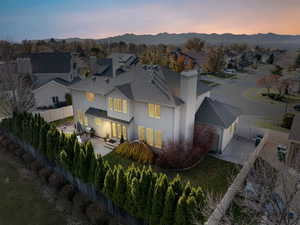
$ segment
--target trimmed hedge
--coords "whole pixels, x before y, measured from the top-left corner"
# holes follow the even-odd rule
[[[204,193],[200,187],[192,187],[189,183],[184,186],[179,175],[170,181],[165,174],[155,172],[149,167],[137,168],[133,166],[124,169],[121,165],[111,165],[100,156],[95,155],[91,143],[83,144],[79,144],[75,134],[68,137],[46,122],[38,115],[34,115],[27,113],[23,113],[19,114],[15,113],[12,118],[3,120],[0,124],[0,128],[4,129],[17,137],[21,140],[33,146],[42,154],[55,164],[66,169],[72,174],[85,182],[95,186],[99,192],[102,192],[118,206],[137,218],[142,219],[150,225],[163,225],[172,224],[189,225],[193,224],[192,218],[196,217],[194,209],[196,205],[204,206],[205,198]],[[151,162],[153,156],[149,154],[148,149],[145,157],[138,156],[144,162]],[[57,182],[54,182],[54,177],[47,173],[47,177],[56,187]],[[201,223],[204,217],[197,211],[197,217]],[[39,174],[44,177],[45,169],[42,169]],[[132,150],[127,149],[130,152],[136,152],[136,147]],[[127,143],[126,149],[132,146]]]
[[[117,147],[115,151],[122,156],[127,158],[132,159],[141,163],[146,164],[153,164],[155,159],[155,155],[151,149],[146,143],[142,142],[138,142],[134,141],[136,142],[126,142],[121,144]]]

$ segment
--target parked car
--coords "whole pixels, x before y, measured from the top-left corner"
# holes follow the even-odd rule
[[[295,110],[300,112],[300,105],[295,105],[294,108]]]

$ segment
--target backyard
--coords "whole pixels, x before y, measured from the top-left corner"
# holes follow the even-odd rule
[[[0,214],[0,224],[7,225],[25,225],[29,224],[36,225],[63,225],[67,224],[62,213],[59,213],[55,208],[55,206],[50,203],[44,198],[36,185],[32,182],[32,178],[26,175],[26,170],[13,163],[11,159],[7,160],[6,156],[0,155],[0,191],[1,195]]]
[[[192,169],[182,172],[175,172],[161,169],[157,167],[153,166],[153,169],[157,172],[162,172],[167,174],[170,178],[174,177],[178,174],[182,177],[185,182],[190,181],[193,185],[197,185],[202,186],[204,190],[220,194],[224,194],[227,190],[232,181],[232,178],[238,174],[239,168],[237,165],[215,158],[211,156],[207,156],[199,165]],[[114,152],[112,152],[104,157],[104,159],[109,161],[112,164],[120,164],[127,167],[133,164],[137,166],[143,166],[143,165],[128,159],[126,159]]]

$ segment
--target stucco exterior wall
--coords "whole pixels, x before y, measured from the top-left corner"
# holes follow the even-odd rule
[[[67,88],[53,81],[52,81],[37,89],[32,93],[34,93],[35,103],[36,107],[49,106],[50,106],[54,105],[52,99],[52,97],[56,96],[58,97],[60,102],[66,101],[65,100],[65,95],[70,92],[69,91]]]

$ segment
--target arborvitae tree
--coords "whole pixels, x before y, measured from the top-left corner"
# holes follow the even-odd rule
[[[160,220],[163,212],[164,206],[165,196],[168,185],[168,181],[167,178],[165,174],[160,174],[160,176],[157,181],[155,186],[153,198],[152,208],[152,212],[150,218],[150,225],[156,225],[160,223]]]
[[[94,151],[92,156],[91,156],[89,168],[88,177],[88,183],[93,184],[94,184],[95,175],[96,171],[97,163],[97,158],[94,153]]]
[[[110,168],[107,172],[105,177],[104,182],[103,192],[111,199],[112,199],[114,191],[115,185],[115,179],[113,175],[113,169]]]
[[[116,186],[114,194],[114,201],[121,207],[123,207],[126,200],[126,196],[125,194],[127,190],[126,191],[127,186],[126,179],[123,167],[122,166],[118,166],[116,180]]]
[[[46,155],[48,158],[48,159],[52,160],[52,156],[53,148],[54,148],[52,136],[53,136],[53,130],[51,129],[49,129],[47,133],[47,144],[46,151]]]
[[[179,198],[182,195],[183,189],[181,177],[177,174],[175,178],[170,182],[170,186],[172,186],[172,188],[175,194],[176,200],[177,202]]]
[[[30,140],[29,144],[33,145],[34,138],[35,132],[34,128],[35,126],[34,127],[35,123],[34,118],[31,118],[30,125],[30,138],[29,142]]]
[[[183,195],[179,198],[177,205],[175,215],[175,225],[186,225],[188,224],[187,215],[187,208],[186,197],[187,196]]]
[[[81,146],[80,150],[79,159],[77,165],[78,163],[77,172],[77,177],[84,181],[85,181],[86,175],[86,152],[84,148],[84,147]]]
[[[80,164],[80,158],[81,144],[80,146],[79,142],[75,142],[74,147],[74,156],[72,166],[73,164],[72,169],[72,174],[76,176],[79,176],[78,172],[78,168]]]
[[[85,182],[90,182],[90,176],[92,181],[94,178],[95,169],[96,163],[92,160],[95,160],[95,156],[93,147],[91,143],[92,142],[88,142],[85,146],[85,151],[86,153],[84,163],[82,178]],[[92,174],[89,174],[90,173]]]
[[[107,161],[103,162],[103,160],[101,156],[98,156],[97,161],[97,165],[95,173],[95,180],[94,182],[97,190],[101,191],[103,190],[104,182],[104,181],[106,174],[110,167]]]
[[[197,204],[196,200],[194,196],[189,196],[186,201],[186,205],[187,219],[187,224],[189,225],[193,225],[193,221],[195,218],[195,213]]]
[[[40,135],[39,147],[39,151],[44,154],[46,154],[47,150],[47,134],[49,129],[49,125],[45,123],[41,128]]]
[[[68,167],[70,172],[72,172],[73,166],[73,161],[75,156],[74,149],[75,143],[77,140],[77,138],[75,134],[74,133],[68,138],[67,139],[67,144],[65,150],[68,156]]]
[[[198,211],[198,214],[197,212],[196,217],[197,221],[202,221],[204,224],[205,217],[206,216],[202,214],[202,210],[205,206],[207,203],[206,204],[206,199],[203,191],[200,186],[196,188],[192,188],[192,190],[190,194],[190,197],[193,197],[195,200],[196,207]]]
[[[188,181],[185,186],[183,191],[183,195],[188,196],[190,195],[192,188],[190,182]]]
[[[126,177],[126,181],[127,191],[126,193],[127,199],[125,204],[124,207],[127,211],[130,211],[132,206],[131,204],[131,200],[130,196],[131,190],[130,188],[132,183],[133,178],[137,178],[137,169],[133,166],[132,166],[128,168],[125,175]]]
[[[129,211],[131,215],[138,217],[137,213],[138,211],[137,198],[138,200],[138,190],[139,186],[138,183],[138,179],[135,177],[134,177],[131,182],[130,186],[128,187],[129,191],[129,195],[127,197],[127,201],[131,202],[130,203],[130,207],[128,211]]]
[[[139,181],[139,185],[137,202],[138,208],[138,216],[139,218],[143,218],[145,215],[146,214],[147,202],[145,202],[145,198],[147,201],[149,186],[150,188],[151,181],[152,171],[148,169],[145,167],[143,167]]]
[[[152,214],[152,210],[153,198],[155,185],[158,178],[156,173],[153,173],[151,169],[148,170],[151,172],[151,181],[148,189],[147,200],[147,206],[145,212],[146,220],[149,221]]]
[[[67,153],[63,150],[62,150],[59,155],[59,163],[64,169],[68,169],[68,158]]]
[[[176,197],[174,192],[172,186],[169,186],[167,190],[164,206],[163,215],[160,221],[160,225],[173,225],[174,223],[174,219],[176,207]]]

